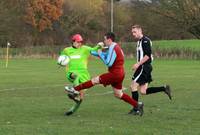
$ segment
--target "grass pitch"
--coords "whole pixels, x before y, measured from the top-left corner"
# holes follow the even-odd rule
[[[115,98],[112,93],[111,87],[96,86],[87,91],[85,99],[77,113],[69,117],[64,116],[64,112],[73,105],[73,102],[67,98],[63,91],[64,85],[69,84],[66,80],[63,68],[57,68],[55,60],[43,59],[18,59],[14,60],[11,60],[7,69],[5,67],[4,61],[0,59],[0,135],[134,135],[193,135],[199,135],[200,131],[199,127],[200,123],[200,88],[199,90],[200,84],[200,61],[176,60],[156,60],[153,64],[154,68],[153,73],[153,81],[150,86],[159,86],[166,83],[171,85],[173,94],[173,101],[169,101],[168,97],[165,94],[161,93],[145,96],[140,96],[140,100],[144,102],[144,113],[143,117],[127,115],[127,113],[131,108],[128,104]],[[106,67],[99,61],[93,60],[88,64],[92,77],[106,71]],[[129,89],[132,74],[131,67],[135,60],[126,60],[126,77],[123,85]],[[124,91],[130,95],[130,91]]]

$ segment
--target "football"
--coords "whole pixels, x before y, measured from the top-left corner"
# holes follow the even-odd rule
[[[60,55],[58,58],[57,63],[58,64],[62,66],[66,66],[70,61],[70,60],[69,56],[64,55]]]

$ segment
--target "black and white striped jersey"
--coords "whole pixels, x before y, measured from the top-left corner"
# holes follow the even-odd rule
[[[151,49],[152,43],[150,39],[148,37],[144,36],[137,42],[136,53],[137,51],[136,55],[137,53],[137,62],[140,62],[145,55],[149,56],[151,58],[149,59],[143,64],[150,64],[153,59],[152,55],[152,51]]]

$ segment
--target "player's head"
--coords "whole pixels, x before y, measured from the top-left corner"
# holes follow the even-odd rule
[[[72,46],[76,48],[80,47],[82,45],[83,39],[81,35],[80,34],[76,34],[74,35],[73,35],[71,39],[72,41]]]
[[[113,32],[109,32],[105,34],[104,37],[104,41],[105,45],[108,45],[106,46],[113,44],[111,43],[115,41],[115,34]]]
[[[142,28],[140,25],[133,25],[132,28],[132,35],[134,39],[138,40],[142,38],[143,37]]]

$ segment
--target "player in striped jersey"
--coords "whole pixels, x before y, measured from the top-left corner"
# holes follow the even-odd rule
[[[132,94],[132,98],[138,101],[139,96],[138,91],[138,87],[141,93],[141,94],[146,95],[155,93],[160,92],[164,92],[169,98],[171,101],[171,91],[169,85],[165,85],[160,87],[148,87],[149,84],[152,80],[151,71],[152,73],[152,67],[151,63],[153,59],[152,55],[152,51],[151,49],[152,43],[150,39],[146,36],[144,36],[142,30],[141,26],[137,25],[133,25],[135,26],[132,26],[132,35],[133,37],[137,42],[136,52],[137,56],[137,61],[133,66],[132,68],[135,72],[132,78],[131,88]],[[129,112],[131,113],[133,113],[137,114],[138,113],[134,113],[138,110],[135,108],[134,108]]]

